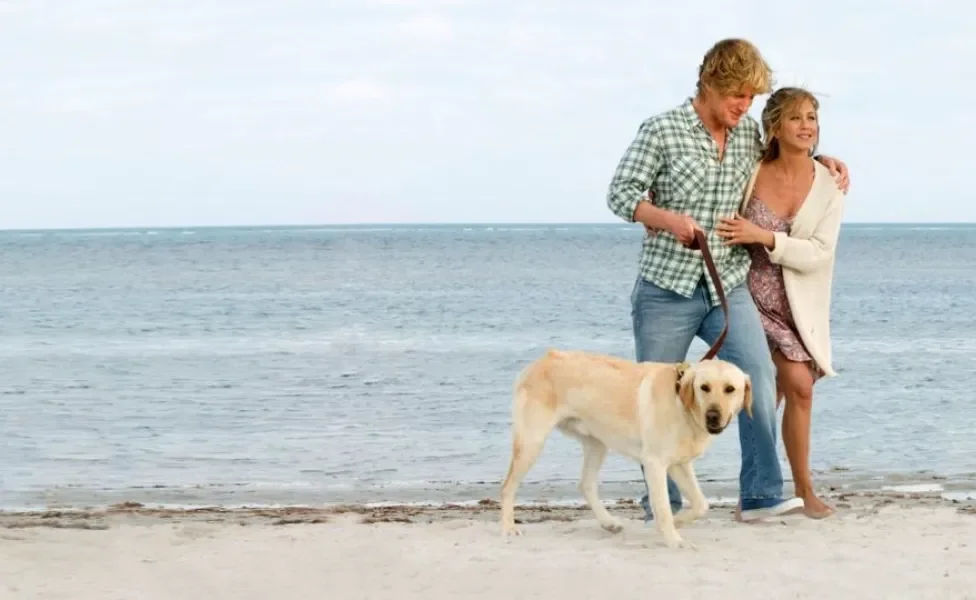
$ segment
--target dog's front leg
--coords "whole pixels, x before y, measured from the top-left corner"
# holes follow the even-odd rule
[[[641,461],[644,468],[645,479],[649,492],[649,498],[658,530],[663,537],[666,545],[673,549],[686,545],[684,541],[676,530],[667,492],[667,465],[657,457],[645,456]]]
[[[709,506],[707,499],[701,490],[694,469],[692,460],[684,463],[672,465],[669,473],[684,497],[689,499],[689,508],[680,511],[675,517],[676,526],[683,526],[703,517],[707,513]]]

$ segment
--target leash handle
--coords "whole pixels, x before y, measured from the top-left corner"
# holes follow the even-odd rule
[[[688,247],[691,249],[696,249],[700,250],[707,270],[717,293],[724,314],[725,320],[722,331],[701,360],[707,360],[715,357],[723,344],[727,335],[729,323],[729,310],[727,300],[723,286],[708,245],[704,232],[695,228],[695,236],[693,241]]]

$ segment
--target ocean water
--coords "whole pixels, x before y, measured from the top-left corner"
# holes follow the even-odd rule
[[[127,500],[178,505],[364,502],[470,501],[495,496],[508,464],[511,381],[522,366],[552,345],[634,356],[628,298],[634,281],[641,232],[630,225],[480,226],[169,229],[0,233],[0,416],[0,507],[87,506]],[[838,253],[833,315],[834,349],[839,376],[816,387],[812,461],[821,481],[870,488],[933,481],[938,489],[973,490],[976,477],[974,372],[976,368],[976,226],[854,226],[844,227]],[[576,500],[581,453],[576,443],[555,434],[520,492],[520,500]],[[704,486],[712,496],[735,494],[739,455],[735,426],[697,464]],[[640,495],[638,466],[612,455],[601,473],[604,498]],[[707,347],[696,340],[689,355],[698,358]]]

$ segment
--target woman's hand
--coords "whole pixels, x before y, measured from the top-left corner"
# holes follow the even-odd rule
[[[759,243],[771,249],[775,246],[775,238],[773,233],[758,226],[736,213],[734,218],[723,218],[716,228],[716,234],[726,240],[726,245],[743,245]]]

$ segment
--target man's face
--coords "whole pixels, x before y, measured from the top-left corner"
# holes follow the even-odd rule
[[[736,127],[742,118],[750,109],[755,97],[755,93],[751,90],[742,90],[727,94],[711,93],[711,105],[712,111],[716,119],[725,127],[730,129]]]

